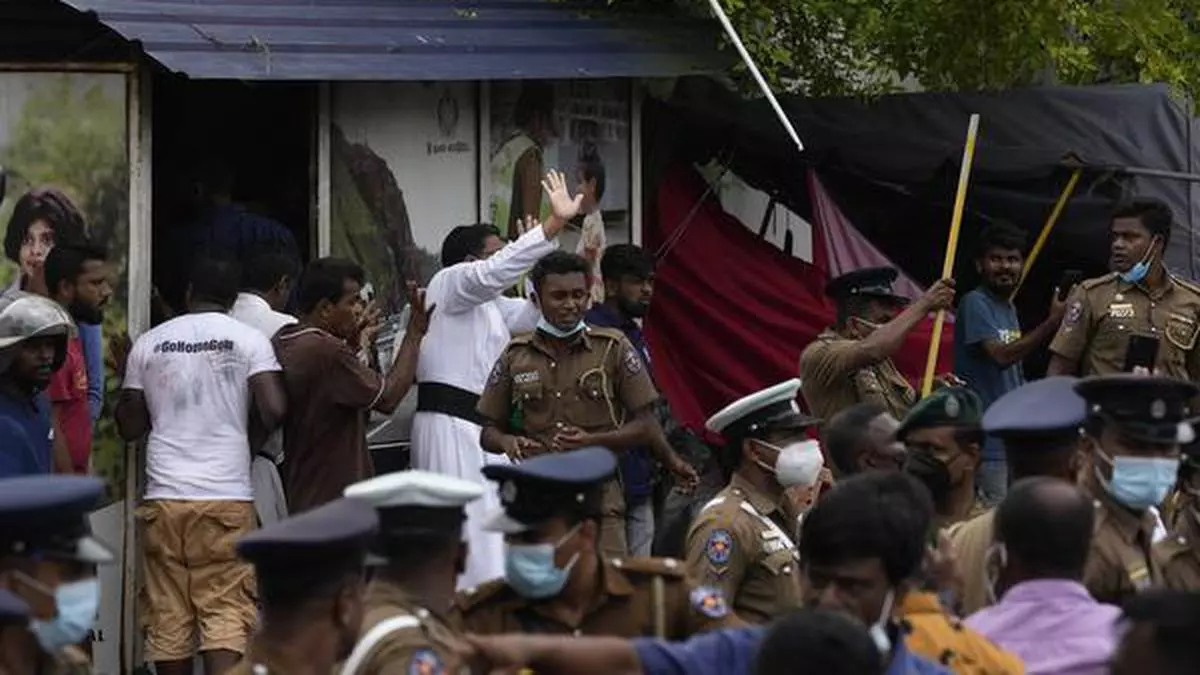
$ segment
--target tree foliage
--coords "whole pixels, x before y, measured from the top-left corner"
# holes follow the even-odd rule
[[[725,10],[763,72],[779,88],[817,95],[872,94],[897,89],[904,81],[915,81],[928,90],[995,90],[1040,83],[1166,82],[1188,97],[1200,92],[1200,0],[722,0]],[[698,16],[711,14],[707,0],[673,0]],[[610,0],[617,5],[664,5],[663,0]]]

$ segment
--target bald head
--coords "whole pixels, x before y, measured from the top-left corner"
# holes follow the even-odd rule
[[[1005,545],[1010,566],[1026,579],[1048,578],[1078,579],[1082,577],[1092,538],[1094,517],[1092,501],[1073,484],[1051,477],[1035,477],[1019,481],[1012,486],[997,511],[995,539]]]

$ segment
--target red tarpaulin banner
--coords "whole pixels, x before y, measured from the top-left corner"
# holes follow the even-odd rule
[[[657,194],[657,226],[646,226],[643,246],[655,252],[686,222],[686,230],[674,241],[658,264],[655,297],[645,326],[656,379],[680,423],[699,431],[707,417],[734,400],[761,388],[797,376],[800,351],[834,320],[834,306],[823,294],[825,284],[838,266],[831,261],[826,236],[847,237],[860,236],[850,228],[820,226],[821,210],[829,224],[836,212],[816,181],[809,181],[814,194],[813,263],[790,256],[760,238],[737,219],[724,211],[713,194],[697,207],[708,186],[692,168],[681,164],[665,173]],[[933,321],[928,318],[911,335],[894,361],[915,384],[923,373]],[[938,373],[952,370],[952,330],[944,334]],[[857,249],[859,262],[865,260],[866,248],[860,243],[839,240],[831,249]]]

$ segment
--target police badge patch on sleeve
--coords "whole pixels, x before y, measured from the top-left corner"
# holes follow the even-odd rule
[[[726,566],[731,557],[734,545],[732,537],[728,530],[722,529],[715,529],[711,533],[706,543],[705,550],[707,558],[714,566],[721,567]]]
[[[493,367],[489,376],[488,383],[491,386],[499,385],[503,379],[505,370],[504,365],[503,358],[497,360]]]
[[[625,368],[629,374],[634,375],[638,374],[642,368],[642,362],[633,349],[626,349],[624,353],[623,363]]]
[[[1072,326],[1078,323],[1082,315],[1083,308],[1081,300],[1077,300],[1069,306],[1063,323],[1068,326]]]
[[[431,649],[426,648],[416,651],[408,667],[408,675],[442,675],[445,671],[441,661],[435,652]]]
[[[722,618],[728,614],[728,605],[722,592],[718,589],[706,586],[700,586],[692,590],[690,596],[691,605],[703,615],[712,618]]]

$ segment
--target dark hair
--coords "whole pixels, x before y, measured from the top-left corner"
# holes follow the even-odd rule
[[[601,259],[601,279],[614,281],[618,280],[623,276],[628,276],[640,279],[646,279],[654,273],[655,262],[652,255],[641,247],[631,244],[613,244],[606,248]]]
[[[919,571],[925,554],[926,540],[935,513],[929,491],[915,478],[904,472],[864,472],[839,482],[820,499],[802,521],[798,546],[801,564],[831,565],[872,558],[880,560],[891,584],[895,585],[914,576]]]
[[[887,412],[887,407],[877,402],[865,402],[854,405],[835,414],[826,424],[821,433],[822,443],[839,476],[849,476],[858,472],[857,462],[871,421]]]
[[[476,224],[455,227],[445,238],[441,250],[441,263],[443,267],[449,267],[462,262],[469,256],[478,257],[482,255],[485,241],[491,236],[500,237],[500,231],[495,226],[488,224]]]
[[[1136,218],[1152,236],[1160,236],[1163,240],[1164,246],[1169,242],[1172,225],[1174,219],[1170,207],[1160,200],[1145,198],[1136,198],[1118,206],[1114,211],[1113,220],[1124,218]]]
[[[1123,603],[1123,618],[1127,621],[1148,624],[1151,628],[1154,651],[1162,668],[1157,671],[1158,675],[1188,675],[1195,673],[1196,663],[1200,661],[1200,642],[1197,638],[1200,633],[1200,593],[1193,591],[1151,589],[1131,596]]]
[[[526,127],[531,123],[536,115],[552,116],[554,109],[555,93],[553,84],[549,82],[536,80],[525,80],[520,83],[520,91],[513,111],[513,122],[518,127]]]
[[[1062,480],[1043,476],[1024,479],[1013,484],[996,512],[996,539],[1004,543],[1010,558],[1017,558],[1028,570],[1046,578],[1081,579],[1091,546],[1094,522],[1094,505],[1078,488]]]
[[[45,219],[53,230],[56,245],[86,243],[88,236],[88,229],[82,213],[64,193],[54,188],[44,187],[30,190],[17,200],[10,217],[4,241],[5,254],[11,260],[19,263],[20,248],[34,222]]]
[[[982,258],[991,250],[995,249],[1007,251],[1014,250],[1024,253],[1027,242],[1025,231],[1007,221],[997,220],[984,228],[981,232],[977,250],[977,258]]]
[[[85,263],[92,261],[107,262],[107,253],[103,248],[88,244],[69,244],[65,245],[56,245],[48,254],[44,264],[45,278],[48,290],[52,296],[57,295],[60,284],[64,281],[74,282],[83,272]]]
[[[333,569],[317,568],[293,576],[273,569],[256,574],[260,599],[264,612],[272,616],[285,617],[296,614],[308,604],[331,601],[346,588],[363,582],[366,570],[365,563],[354,567],[343,565]]]
[[[211,302],[227,309],[232,307],[237,297],[241,279],[241,268],[237,261],[203,257],[194,262],[189,279],[190,297],[191,302],[200,301]]]
[[[545,279],[549,275],[566,275],[578,273],[588,276],[590,268],[587,260],[576,254],[559,250],[551,252],[539,259],[530,272],[530,277],[535,291],[540,292]]]
[[[605,191],[606,181],[606,171],[602,160],[597,151],[593,148],[581,158],[579,166],[584,181],[589,181],[594,180],[596,185],[595,191],[596,193],[595,198],[598,203],[603,196]]]
[[[352,280],[361,285],[365,283],[365,272],[359,265],[349,260],[332,257],[327,257],[312,261],[304,271],[301,277],[297,298],[298,308],[302,314],[310,314],[323,299],[335,304],[344,297],[345,281]]]
[[[1038,476],[1059,475],[1064,473],[1071,457],[1076,450],[1079,435],[1076,429],[1034,434],[1010,434],[996,435],[1005,443],[1007,463],[1011,479],[1014,483],[1019,480]]]
[[[814,608],[801,608],[787,614],[772,624],[758,647],[753,670],[754,675],[790,675],[796,672],[798,663],[803,665],[805,671],[825,675],[878,675],[884,672],[884,662],[866,628],[844,613]]]
[[[283,252],[273,252],[257,255],[250,260],[243,272],[242,289],[263,292],[271,291],[285,277],[293,279],[297,276],[301,264],[293,257]]]

